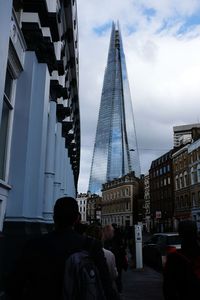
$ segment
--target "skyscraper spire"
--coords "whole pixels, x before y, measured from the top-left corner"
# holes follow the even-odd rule
[[[124,54],[121,35],[118,22],[117,27],[113,21],[108,55],[107,66],[105,72],[97,127],[91,169],[89,184],[89,192],[98,194],[100,193],[102,184],[108,181],[122,176],[134,170],[136,176],[140,176],[140,168],[138,151],[131,99]]]

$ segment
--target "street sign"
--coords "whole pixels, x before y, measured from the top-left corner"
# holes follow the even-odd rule
[[[143,268],[143,264],[142,249],[142,225],[135,225],[135,239],[136,255],[136,267],[137,269],[141,269]]]
[[[157,218],[155,219],[159,219],[163,216],[162,215],[161,211],[156,211],[155,217]]]

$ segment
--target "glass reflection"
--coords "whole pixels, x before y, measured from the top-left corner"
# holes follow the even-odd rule
[[[134,122],[132,105],[127,73],[121,35],[119,29],[113,24],[111,35],[108,57],[104,78],[97,128],[92,161],[90,177],[88,190],[92,193],[101,194],[102,184],[109,180],[123,176],[131,171],[135,171],[136,176],[140,175],[139,155],[138,154],[135,127]],[[134,151],[130,151],[130,149],[134,149]]]

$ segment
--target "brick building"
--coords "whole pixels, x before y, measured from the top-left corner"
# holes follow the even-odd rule
[[[151,163],[151,167],[149,171],[150,191],[150,195],[151,203],[150,201],[151,221],[151,226],[152,230],[157,231],[171,231],[173,227],[174,198],[174,186],[173,179],[172,158],[173,150],[169,151]]]

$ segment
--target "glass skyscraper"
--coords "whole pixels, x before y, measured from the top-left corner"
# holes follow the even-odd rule
[[[118,178],[134,170],[136,176],[140,176],[140,167],[133,113],[131,98],[126,67],[125,58],[119,26],[113,23],[112,28],[109,50],[106,70],[105,71],[103,87],[97,127],[92,161],[90,177],[88,190],[92,193],[100,194],[101,192],[102,184],[115,178]]]

